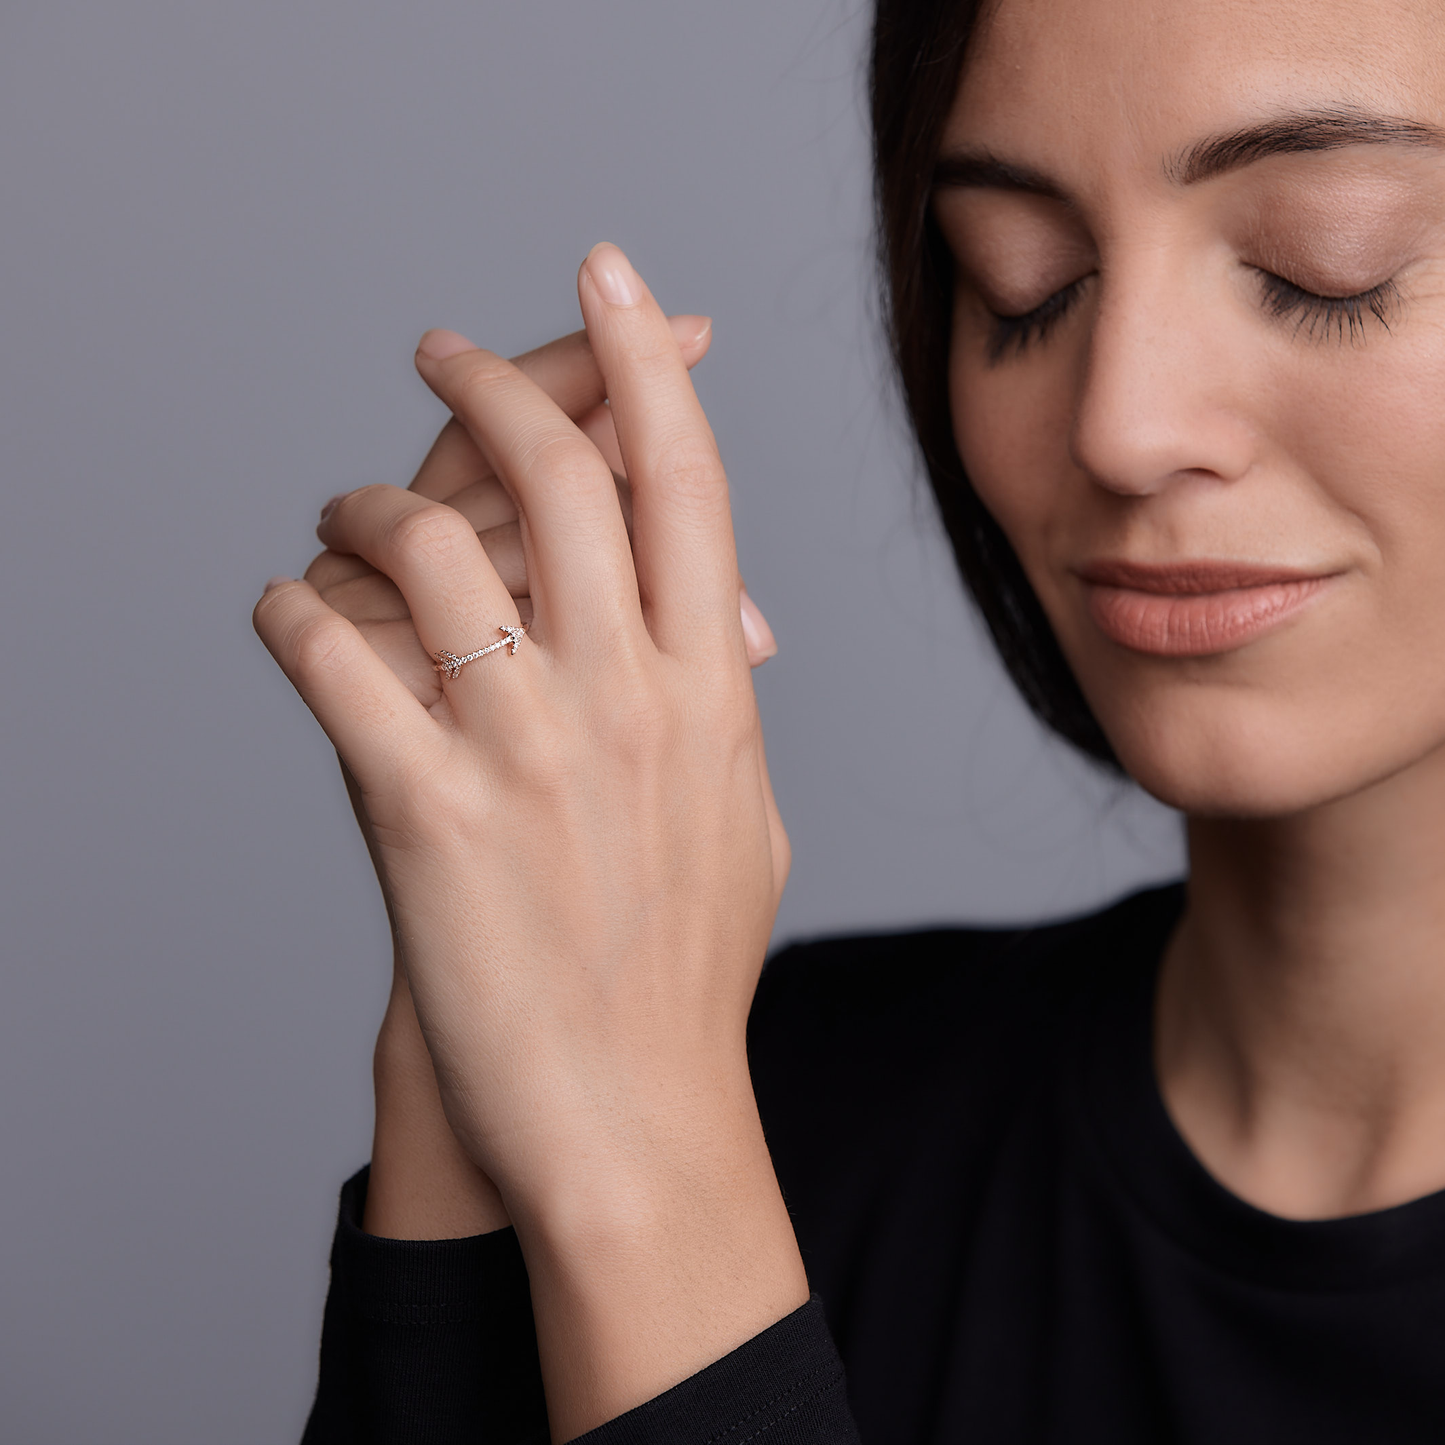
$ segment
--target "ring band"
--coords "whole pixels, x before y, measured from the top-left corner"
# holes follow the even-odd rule
[[[446,650],[439,651],[433,654],[434,670],[455,681],[464,666],[500,649],[510,646],[510,654],[514,656],[526,630],[525,626],[499,625],[498,630],[506,634],[502,639],[469,654],[460,657]]]

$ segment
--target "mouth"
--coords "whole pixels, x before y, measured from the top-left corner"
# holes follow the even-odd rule
[[[1104,559],[1079,568],[1076,575],[1084,582],[1091,619],[1109,639],[1134,651],[1161,657],[1205,656],[1236,650],[1284,623],[1321,594],[1341,574],[1232,562],[1195,560],[1166,564],[1144,564]]]

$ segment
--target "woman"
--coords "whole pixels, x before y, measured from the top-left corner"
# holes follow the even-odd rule
[[[770,642],[737,584],[722,470],[684,372],[707,343],[697,320],[666,321],[616,248],[594,250],[578,282],[587,335],[507,365],[448,332],[425,336],[417,365],[456,416],[411,492],[367,487],[328,508],[313,581],[268,589],[256,625],[341,751],[391,909],[399,971],[377,1055],[377,1149],[344,1194],[311,1440],[914,1441],[1400,1440],[1438,1438],[1445,1421],[1445,746],[1445,586],[1445,73],[1445,8],[1396,0],[1002,0],[990,7],[879,0],[872,79],[879,195],[895,347],[907,402],[961,567],[1026,698],[1063,735],[1189,815],[1191,879],[1065,926],[846,940],[785,951],[754,988],[787,862],[746,673]],[[631,538],[607,460],[630,481]]]

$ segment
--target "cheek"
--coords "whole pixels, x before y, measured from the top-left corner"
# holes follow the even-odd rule
[[[949,383],[954,437],[966,474],[981,502],[1005,534],[1079,679],[1084,682],[1082,660],[1074,655],[1082,620],[1066,566],[1099,498],[1072,458],[1071,431],[1086,343],[1057,332],[1046,345],[993,366],[987,362],[985,341],[956,323],[950,364]]]
[[[983,504],[1008,536],[1025,567],[1036,579],[1068,500],[1067,489],[1075,470],[1069,459],[1069,421],[1074,383],[1068,348],[1056,345],[1024,361],[988,366],[976,338],[956,326],[949,380],[954,436],[966,471]]]
[[[1445,316],[1438,301],[1431,314],[1406,318],[1391,336],[1372,336],[1367,346],[1312,348],[1293,367],[1280,367],[1269,390],[1271,437],[1292,468],[1310,479],[1330,505],[1356,520],[1372,555],[1364,563],[1383,600],[1440,613],[1445,597],[1439,583],[1445,546]]]

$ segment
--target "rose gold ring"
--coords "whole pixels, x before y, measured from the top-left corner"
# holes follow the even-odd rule
[[[464,656],[458,656],[445,650],[434,653],[434,670],[443,674],[447,679],[455,680],[464,666],[500,649],[510,646],[510,655],[515,655],[518,646],[526,630],[525,626],[499,625],[498,630],[506,634],[502,639]]]

